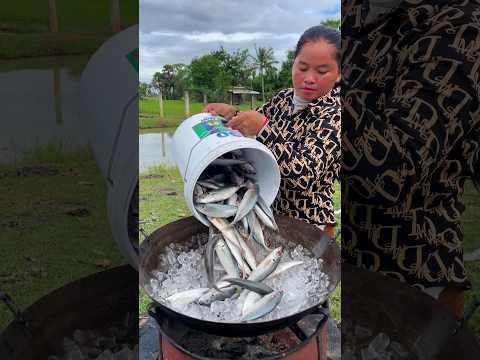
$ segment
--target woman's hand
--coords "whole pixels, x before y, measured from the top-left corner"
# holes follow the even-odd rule
[[[203,112],[206,112],[211,114],[220,116],[226,119],[227,120],[231,120],[234,115],[236,111],[236,109],[232,106],[227,104],[221,103],[209,103],[203,110]]]
[[[239,131],[245,136],[253,136],[257,135],[266,123],[266,119],[264,115],[256,111],[253,110],[249,111],[238,113],[238,115],[232,118],[226,125],[226,126]]]

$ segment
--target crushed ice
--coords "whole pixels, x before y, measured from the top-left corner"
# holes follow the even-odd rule
[[[179,292],[192,289],[209,287],[204,262],[205,245],[189,250],[183,245],[171,243],[160,256],[161,268],[168,269],[166,273],[158,270],[152,272],[152,277],[146,288],[147,293],[157,301],[174,310],[188,316],[204,320],[220,322],[234,322],[241,318],[243,300],[230,298],[223,301],[215,301],[209,306],[203,306],[196,303],[191,303],[187,305],[180,305],[164,300],[168,297]],[[294,267],[272,278],[268,278],[262,282],[277,290],[284,290],[284,295],[280,303],[274,311],[255,321],[267,321],[282,318],[299,312],[324,301],[329,291],[330,282],[327,274],[322,272],[322,260],[316,258],[306,249],[302,245],[298,245],[288,242],[281,262],[296,261],[303,261],[303,264]],[[215,269],[215,279],[219,280],[225,274],[216,258]],[[257,258],[260,261],[270,253],[264,249],[258,246],[255,250]],[[205,236],[202,243],[206,243],[206,234],[200,234]]]

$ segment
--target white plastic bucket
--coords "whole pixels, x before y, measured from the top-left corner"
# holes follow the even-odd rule
[[[173,150],[174,158],[184,182],[184,195],[188,206],[196,218],[208,227],[208,220],[195,209],[193,198],[194,188],[200,176],[210,163],[227,152],[241,149],[246,160],[252,163],[257,172],[255,176],[259,186],[260,194],[268,205],[272,203],[277,195],[280,184],[280,173],[276,159],[267,147],[254,139],[244,136],[239,132],[226,128],[222,122],[222,118],[206,113],[201,113],[184,120],[177,129],[173,137]]]
[[[107,207],[113,238],[131,265],[138,269],[138,254],[137,249],[132,243],[128,234],[128,212],[133,193],[138,182],[138,42],[138,26],[132,26],[114,36],[103,44],[100,48],[91,58],[81,77],[80,83],[81,93],[82,114],[97,163],[104,177],[107,181],[108,191]]]

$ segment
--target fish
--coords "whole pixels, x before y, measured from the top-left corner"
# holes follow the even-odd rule
[[[259,205],[260,209],[267,215],[273,224],[276,228],[278,231],[278,226],[275,221],[272,209],[267,205],[265,201],[259,193],[259,195],[257,201],[257,205]]]
[[[199,185],[195,185],[194,190],[194,197],[196,197],[200,196],[204,193],[203,188]]]
[[[234,278],[224,278],[223,281],[231,283],[245,289],[258,293],[262,295],[265,295],[270,293],[274,290],[267,285],[260,282],[252,281],[244,279]]]
[[[197,180],[196,186],[199,185],[205,188],[213,190],[217,190],[221,188],[221,186],[211,181],[205,180],[199,180],[198,182]]]
[[[262,298],[262,295],[253,291],[249,291],[242,297],[244,298],[238,301],[243,301],[242,310],[242,315],[246,314],[246,313],[251,306],[255,303]]]
[[[274,310],[278,306],[283,296],[283,291],[281,290],[279,291],[275,291],[261,298],[261,299],[250,305],[245,309],[245,314],[242,316],[241,321],[249,321],[257,319],[262,317],[268,314]]]
[[[236,287],[232,286],[224,288],[220,291],[214,288],[211,289],[200,297],[198,298],[197,302],[198,304],[207,306],[212,304],[215,301],[220,301],[224,300],[233,296],[236,291]]]
[[[196,199],[196,202],[201,203],[209,203],[222,201],[227,199],[237,192],[241,187],[242,186],[229,186],[227,187],[221,188],[217,190],[213,190],[204,194],[200,196]]]
[[[229,276],[234,277],[240,277],[240,272],[230,251],[227,245],[223,239],[219,239],[215,246],[215,250],[218,258],[224,269]]]
[[[231,168],[227,168],[228,173],[229,171],[230,177],[230,181],[235,185],[241,185],[245,183],[245,179],[242,175],[238,174],[238,172]]]
[[[269,279],[277,276],[291,268],[302,264],[305,263],[302,261],[290,261],[288,262],[280,263],[275,270],[275,271],[270,274],[266,279]]]
[[[208,288],[197,288],[195,289],[185,290],[170,296],[165,299],[177,307],[180,306],[187,305],[197,300],[204,294],[211,289]]]
[[[228,224],[224,219],[218,218],[214,218],[208,217],[208,219],[222,234],[233,256],[237,262],[240,269],[244,275],[248,275],[252,272],[247,264],[243,259],[241,246],[239,242],[239,238],[236,234],[233,227]]]
[[[278,247],[271,252],[251,273],[247,279],[253,281],[262,281],[268,276],[275,271],[283,255],[283,247]]]
[[[237,212],[238,208],[237,206],[221,204],[211,203],[204,204],[196,204],[195,206],[196,210],[208,216],[212,217],[221,218],[225,218],[234,216]]]
[[[242,255],[245,259],[250,267],[252,269],[256,268],[257,264],[257,262],[254,254],[249,246],[235,228],[233,230],[237,238],[237,242],[239,243]]]
[[[238,197],[236,193],[234,194],[226,200],[226,204],[228,205],[235,206],[238,208]]]
[[[248,214],[255,206],[257,201],[259,188],[257,183],[249,188],[245,193],[239,205],[234,219],[231,224],[232,225],[236,223]]]
[[[246,160],[238,159],[218,158],[209,164],[212,164],[210,165],[223,166],[231,166],[248,164],[248,162]]]
[[[236,168],[238,168],[243,172],[247,174],[252,174],[252,175],[256,174],[256,171],[253,165],[247,161],[246,162],[245,164],[241,164]]]
[[[213,227],[209,227],[209,238],[208,242],[206,246],[206,251],[204,259],[208,282],[209,287],[216,287],[214,280],[214,258],[215,248],[216,244],[219,239],[219,235],[214,233]],[[218,288],[216,289],[221,291]]]
[[[264,212],[258,204],[256,204],[254,208],[254,211],[257,216],[258,219],[264,224],[271,229],[275,231],[278,231],[278,227],[276,223],[272,222],[272,221],[268,215]]]
[[[261,245],[267,250],[271,250],[266,244],[265,239],[261,225],[257,218],[257,217],[254,211],[252,211],[247,214],[247,218],[248,226],[251,232],[253,239]]]

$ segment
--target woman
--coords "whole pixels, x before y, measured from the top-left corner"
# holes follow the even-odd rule
[[[340,153],[341,108],[339,99],[340,89],[337,85],[340,79],[340,35],[338,31],[320,26],[316,26],[307,30],[301,37],[297,45],[292,70],[293,89],[282,90],[268,102],[255,111],[238,112],[233,106],[217,103],[208,105],[203,111],[228,119],[227,126],[237,130],[246,136],[254,136],[271,150],[277,160],[282,175],[279,194],[273,204],[274,211],[308,222],[326,230],[332,236],[335,221],[333,201],[334,185],[338,177]]]

